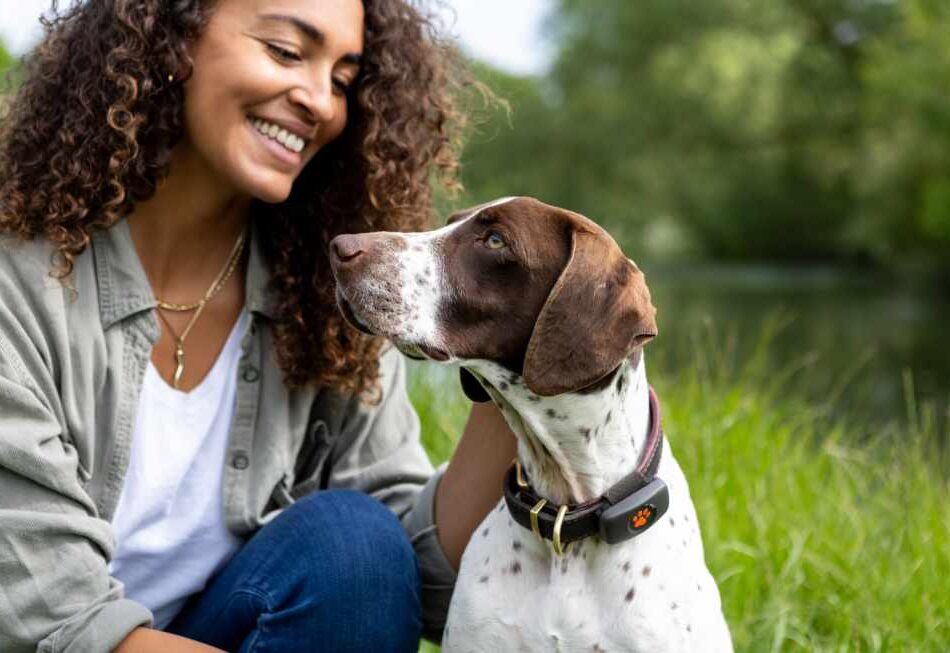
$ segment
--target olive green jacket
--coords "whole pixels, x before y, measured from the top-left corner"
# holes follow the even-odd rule
[[[43,239],[25,242],[9,237],[0,238],[0,652],[109,652],[135,627],[152,623],[148,609],[123,597],[123,587],[106,569],[116,545],[110,524],[126,475],[139,392],[152,347],[160,335],[153,294],[132,242],[126,221],[93,233],[91,246],[76,259],[70,282],[75,292],[50,276],[52,246]],[[375,496],[400,517],[415,547],[422,575],[424,631],[436,637],[443,625],[456,574],[438,544],[433,521],[433,502],[438,479],[419,441],[419,421],[406,396],[404,360],[392,349],[381,358],[383,400],[374,406],[326,389],[287,390],[274,357],[270,325],[275,303],[266,289],[268,274],[252,229],[245,304],[253,319],[241,345],[236,402],[225,463],[222,491],[226,523],[235,534],[248,536],[301,496],[325,488],[354,488]]]

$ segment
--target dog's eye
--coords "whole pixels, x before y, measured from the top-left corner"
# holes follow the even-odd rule
[[[507,246],[505,241],[497,232],[489,232],[484,241],[487,248],[493,250],[497,250]]]

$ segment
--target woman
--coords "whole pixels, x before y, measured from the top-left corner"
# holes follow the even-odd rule
[[[348,327],[336,312],[325,247],[332,237],[346,231],[418,229],[430,211],[429,177],[440,170],[451,185],[457,155],[448,129],[459,117],[451,101],[452,63],[423,16],[400,0],[84,0],[50,23],[47,36],[27,62],[24,80],[0,126],[0,359],[0,651],[79,651],[306,650],[416,650],[419,632],[438,638],[463,548],[478,523],[500,496],[501,478],[514,453],[514,440],[493,408],[475,408],[448,469],[434,473],[419,443],[418,421],[406,398],[402,359]]]

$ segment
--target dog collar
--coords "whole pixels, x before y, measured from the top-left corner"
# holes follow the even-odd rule
[[[516,459],[506,475],[504,485],[504,497],[510,513],[516,522],[532,531],[539,537],[552,541],[555,553],[562,556],[570,543],[598,534],[608,544],[623,542],[644,532],[666,512],[669,504],[669,496],[666,484],[656,476],[661,456],[663,436],[661,425],[659,403],[651,386],[649,394],[650,429],[643,452],[634,471],[612,486],[596,499],[579,504],[554,505],[539,496],[522,476],[520,462]]]

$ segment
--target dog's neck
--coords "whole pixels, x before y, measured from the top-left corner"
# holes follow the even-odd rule
[[[519,376],[496,370],[478,370],[493,386],[488,390],[518,438],[518,455],[527,477],[537,494],[556,504],[579,503],[596,498],[636,468],[650,429],[649,390],[641,351],[622,363],[609,380],[595,391],[565,394],[554,397],[539,397],[528,390]]]

